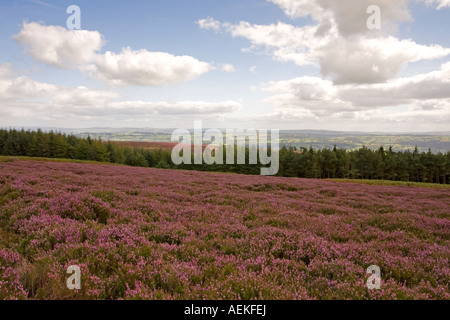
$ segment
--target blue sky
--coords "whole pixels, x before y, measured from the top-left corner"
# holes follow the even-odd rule
[[[238,128],[321,129],[349,131],[445,131],[450,118],[450,39],[448,35],[450,24],[450,3],[445,0],[426,0],[360,1],[381,6],[382,30],[371,31],[367,29],[365,7],[356,8],[353,1],[341,0],[338,7],[330,0],[285,0],[107,1],[55,1],[21,0],[17,1],[2,1],[0,7],[0,126],[111,127],[192,127],[195,120],[202,120],[206,126]],[[81,8],[81,30],[66,30],[67,7],[74,4]],[[326,34],[313,36],[320,26],[328,28]],[[96,49],[89,48],[98,41]]]

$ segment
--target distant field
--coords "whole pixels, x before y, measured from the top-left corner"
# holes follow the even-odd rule
[[[167,150],[172,150],[177,144],[178,143],[162,142],[150,142],[122,141],[111,141],[114,143],[121,146],[126,146],[130,147],[143,149],[148,150],[156,150],[160,149]]]
[[[396,151],[413,150],[417,146],[420,152],[427,152],[429,148],[435,153],[440,152],[445,153],[450,151],[450,134],[445,132],[439,133],[417,134],[360,133],[348,132],[318,131],[283,130],[280,133],[280,142],[281,146],[290,146],[299,148],[304,147],[308,148],[311,146],[316,149],[331,148],[335,145],[339,148],[350,150],[358,149],[365,146],[371,149],[378,149],[383,145],[386,149],[390,146]],[[68,131],[82,137],[100,137],[104,140],[117,141],[161,142],[171,142],[171,135],[173,130],[167,129],[94,129],[76,130]]]
[[[146,142],[126,141],[111,141],[114,143],[121,146],[125,146],[129,147],[142,149],[147,150],[159,150],[159,149],[172,151],[171,150],[179,143],[163,142]],[[207,145],[203,145],[202,147],[203,151],[205,149]]]
[[[0,166],[0,299],[303,299],[450,299],[449,285],[450,229],[450,193],[448,189],[360,184],[343,182],[223,174],[176,170],[165,170],[96,164],[21,160],[14,158],[1,158]],[[66,289],[67,269],[71,265],[78,265],[82,272],[82,289],[77,292]],[[382,282],[380,290],[368,291],[366,270],[371,264],[381,267]]]
[[[288,146],[303,147],[307,147],[311,146],[318,149],[327,148],[331,149],[335,145],[339,148],[350,150],[358,149],[364,146],[373,150],[377,150],[382,146],[386,149],[392,146],[393,150],[398,151],[403,151],[408,150],[413,151],[417,145],[419,152],[427,152],[429,148],[435,153],[440,152],[445,153],[450,151],[450,135],[429,135],[385,134],[353,134],[349,133],[323,134],[306,134],[285,132],[281,134],[281,143]]]

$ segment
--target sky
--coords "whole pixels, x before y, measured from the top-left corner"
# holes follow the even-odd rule
[[[73,128],[112,127],[192,128],[195,121],[202,121],[204,127],[216,128],[323,130],[382,132],[416,132],[449,131],[450,107],[450,0],[169,0],[161,1],[69,0],[7,0],[0,2],[0,127],[50,127]],[[66,9],[73,4],[80,8],[80,30],[69,29],[67,21],[71,16]],[[373,12],[366,12],[371,4],[380,7],[380,29],[367,28]]]

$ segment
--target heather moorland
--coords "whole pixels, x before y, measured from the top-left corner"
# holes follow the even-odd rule
[[[331,181],[252,176],[94,164],[20,160],[16,158],[1,158],[0,163],[0,299],[449,299],[450,267],[450,189],[406,186],[371,185]],[[69,291],[66,286],[69,265],[79,265],[82,273],[82,290]],[[368,290],[366,268],[377,264],[381,270],[381,290]]]

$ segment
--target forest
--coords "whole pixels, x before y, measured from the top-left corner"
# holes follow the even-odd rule
[[[283,147],[280,151],[280,168],[277,176],[322,179],[359,179],[403,181],[446,184],[450,184],[450,150],[446,153],[419,152],[417,146],[414,150],[400,151],[393,151],[392,147],[373,150],[364,146],[358,149],[350,151],[335,147],[331,149],[326,148],[320,149],[309,148]],[[259,175],[261,165],[217,165],[176,165],[171,162],[171,150],[149,150],[118,145],[113,142],[107,142],[89,137],[83,138],[72,135],[54,131],[46,132],[39,130],[34,131],[28,130],[0,129],[0,156],[18,156],[86,160],[128,165],[132,166],[222,172]]]

